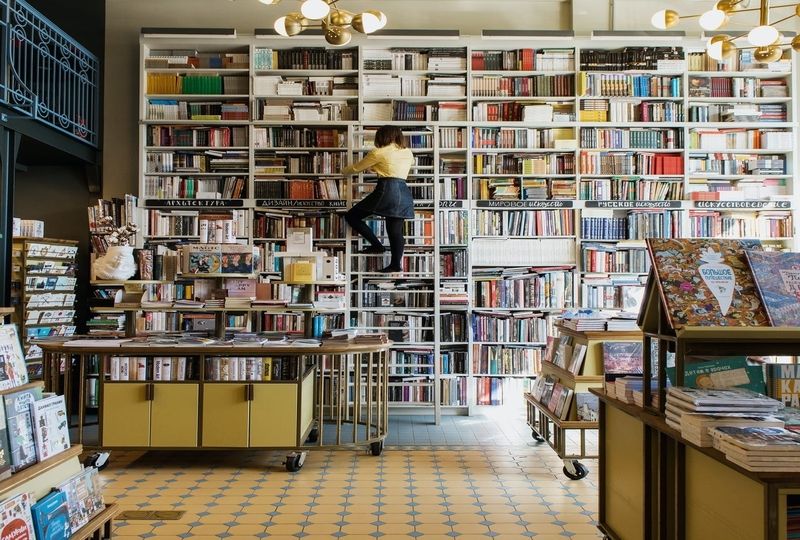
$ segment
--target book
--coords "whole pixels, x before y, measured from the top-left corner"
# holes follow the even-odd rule
[[[746,357],[724,357],[702,362],[687,362],[685,365],[683,386],[699,388],[719,388],[742,387],[760,394],[766,394],[766,388],[763,373],[763,368],[759,366],[748,366]],[[667,367],[666,372],[670,382],[675,383],[676,367]]]
[[[16,326],[12,325],[0,325],[0,390],[6,390],[28,383],[28,375],[25,362],[25,358],[23,354]]]
[[[769,395],[782,403],[787,407],[800,408],[800,365],[796,364],[767,364],[768,392]]]
[[[64,493],[67,503],[70,529],[75,532],[90,521],[92,517],[104,508],[103,500],[97,468],[88,467],[58,486],[58,490]]]
[[[783,252],[777,251],[772,252],[751,250],[744,250],[751,269],[759,295],[764,305],[771,326],[785,326],[796,327],[800,325],[800,253]]]
[[[36,462],[37,458],[31,411],[31,404],[42,397],[41,387],[10,393],[3,396],[12,464],[12,471],[16,472]]]
[[[41,538],[34,536],[33,526],[31,514],[31,495],[27,493],[21,493],[0,503],[0,540],[32,540]]]
[[[660,294],[666,306],[670,323],[673,328],[684,326],[739,326],[756,327],[769,325],[765,309],[757,293],[753,277],[744,252],[745,248],[760,249],[759,241],[676,239],[660,239],[648,238],[646,242],[651,256]]]
[[[692,412],[733,412],[761,414],[775,412],[782,408],[782,404],[776,400],[743,388],[713,389],[700,389],[685,387],[669,387],[668,392],[668,402],[684,410]]]
[[[576,392],[575,397],[578,420],[593,422],[599,421],[599,400],[596,395],[586,392]]]
[[[604,373],[621,374],[640,374],[643,370],[643,346],[641,342],[613,342],[609,341],[602,344],[603,348]]]
[[[583,344],[575,344],[573,350],[572,355],[567,368],[570,372],[576,375],[580,373],[585,357],[587,349],[587,346]]]
[[[70,447],[70,441],[68,420],[64,395],[58,395],[37,400],[30,404],[32,416],[37,456],[40,461],[44,460],[66,450]]]
[[[69,522],[69,516],[66,497],[64,493],[59,491],[53,491],[42,498],[31,507],[33,525],[36,540],[67,540],[71,534],[71,528]]]

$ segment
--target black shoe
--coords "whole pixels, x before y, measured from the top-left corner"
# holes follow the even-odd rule
[[[391,265],[386,267],[381,270],[382,273],[400,273],[404,270],[400,267],[391,266]]]
[[[358,253],[363,254],[382,254],[387,251],[386,247],[381,245],[377,246],[371,245],[361,249]]]

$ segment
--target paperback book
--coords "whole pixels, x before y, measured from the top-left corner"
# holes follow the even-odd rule
[[[0,540],[32,540],[39,537],[34,536],[34,532],[31,514],[31,496],[27,493],[21,493],[0,503]]]
[[[666,306],[671,326],[675,328],[686,326],[736,326],[757,327],[769,325],[765,309],[757,293],[753,277],[744,252],[745,248],[760,249],[759,241],[718,240],[659,239],[648,238],[647,243],[661,296]]]
[[[66,450],[70,447],[70,441],[65,400],[63,395],[58,395],[37,400],[30,404],[31,412],[33,417],[34,435],[38,459],[42,461]]]
[[[58,487],[59,491],[63,492],[66,498],[69,517],[69,523],[71,531],[76,531],[90,521],[92,517],[104,508],[104,504],[97,469],[93,467],[88,467],[69,479]]]
[[[64,493],[60,491],[52,491],[33,505],[31,509],[34,530],[37,540],[65,540],[69,539],[71,532],[69,521],[69,516],[66,497]]]
[[[42,397],[41,387],[4,395],[4,403],[12,465],[12,471],[16,472],[37,462],[36,448],[31,411],[31,404]]]
[[[758,292],[763,303],[771,326],[783,326],[796,327],[800,326],[800,253],[746,250],[745,254],[752,270]]]

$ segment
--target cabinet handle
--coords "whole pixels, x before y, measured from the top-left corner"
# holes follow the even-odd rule
[[[250,384],[246,384],[244,389],[245,391],[245,401],[250,401],[252,400],[251,393],[251,386]]]
[[[150,382],[146,387],[146,400],[151,401],[153,401],[155,392],[154,385]]]

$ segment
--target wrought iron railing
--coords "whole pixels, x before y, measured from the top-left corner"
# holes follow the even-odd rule
[[[99,62],[96,57],[23,0],[0,0],[0,67],[4,73],[0,75],[0,103],[62,132],[97,147],[99,118]]]

